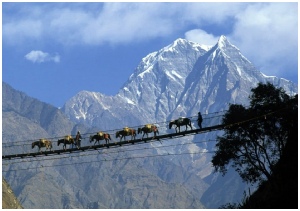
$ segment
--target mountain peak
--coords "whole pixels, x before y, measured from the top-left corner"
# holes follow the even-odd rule
[[[167,46],[162,49],[162,50],[166,50],[178,48],[180,46],[185,46],[191,44],[188,40],[181,38],[179,38],[174,41],[174,42]]]
[[[205,51],[208,51],[213,46],[209,45],[202,44],[195,42],[185,39],[181,38],[177,38],[179,39],[176,39],[173,43],[168,46],[167,46],[163,49],[176,48],[176,46],[188,46],[186,45],[190,46],[195,49],[201,49]]]
[[[219,39],[217,44],[215,45],[215,49],[220,51],[225,56],[229,58],[231,58],[231,60],[237,62],[234,58],[239,58],[241,56],[250,63],[240,52],[240,50],[234,45],[230,43],[224,35],[221,35]]]
[[[228,41],[227,40],[227,39],[225,35],[221,35],[219,39],[220,40]]]
[[[231,44],[224,35],[221,35],[218,41],[218,46],[221,50],[222,49],[228,46],[228,45],[232,45]]]
[[[181,38],[179,38],[175,40],[174,43],[175,44],[183,44],[189,41],[186,41],[188,40]]]

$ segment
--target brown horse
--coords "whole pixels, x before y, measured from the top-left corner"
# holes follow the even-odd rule
[[[90,143],[94,141],[95,140],[96,140],[94,144],[94,145],[98,142],[100,145],[100,140],[105,140],[107,145],[111,139],[110,134],[101,132],[96,133],[98,134],[92,136],[91,134],[90,139]]]
[[[39,150],[40,153],[42,147],[46,147],[46,151],[48,148],[51,152],[52,146],[52,142],[46,139],[41,139],[38,141],[36,141],[32,143],[32,149],[36,146],[38,146]]]
[[[67,136],[65,136],[64,139],[61,139],[57,141],[57,145],[58,147],[61,143],[65,144],[63,145],[63,149],[67,149],[66,148],[67,143],[68,145],[72,144],[72,146],[75,142],[74,143],[74,138],[73,138],[69,135]]]
[[[157,132],[159,135],[159,132],[156,126],[152,124],[148,124],[143,127],[141,128],[138,128],[138,134],[139,134],[143,132],[142,140],[145,134],[147,135],[147,139],[148,137],[148,133],[150,133],[154,132],[154,136],[155,138]]]
[[[189,126],[191,129],[192,130],[191,120],[188,118],[180,117],[182,118],[180,118],[176,120],[170,121],[169,126],[169,128],[170,130],[173,125],[177,126],[175,128],[177,134],[177,128],[179,128],[179,133],[180,131],[180,126],[184,126],[184,125],[186,126],[186,130],[187,130],[187,126]]]
[[[116,138],[121,137],[120,140],[121,141],[124,136],[124,140],[126,140],[126,136],[131,136],[131,140],[134,138],[135,141],[136,131],[137,130],[133,129],[127,127],[123,129],[124,130],[118,131],[116,133]]]

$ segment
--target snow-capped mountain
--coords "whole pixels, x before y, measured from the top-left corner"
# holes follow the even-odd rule
[[[191,42],[182,39],[178,39],[172,44],[164,48],[157,52],[152,53],[145,57],[131,76],[128,81],[117,95],[135,103],[139,109],[145,116],[148,121],[164,121],[172,110],[174,110],[185,84],[185,80],[193,68],[194,63],[196,62],[198,58],[206,53],[208,47]]]
[[[131,126],[136,126],[151,123],[165,122],[183,116],[191,117],[196,115],[200,110],[204,119],[203,126],[210,124],[208,117],[210,113],[226,110],[231,103],[247,105],[249,101],[248,97],[252,88],[256,87],[259,82],[270,82],[278,87],[282,87],[287,93],[292,95],[298,92],[297,85],[290,81],[272,76],[267,76],[257,70],[253,64],[242,54],[238,48],[229,42],[225,36],[221,36],[215,46],[203,45],[179,38],[169,45],[144,57],[128,80],[115,96],[106,96],[101,93],[82,91],[65,103],[62,110],[72,121],[105,130],[111,130]],[[194,173],[203,179],[212,173],[212,168],[210,162],[211,154],[205,152],[213,149],[215,142],[207,142],[199,145],[199,140],[213,140],[219,132],[187,137],[177,140],[177,143],[191,143],[187,145],[179,145],[167,149],[168,153],[197,152],[201,151],[202,153],[185,156],[169,156],[168,160],[188,171]],[[155,147],[161,143],[153,143],[155,149],[153,153],[162,154],[167,151]],[[160,131],[167,131],[168,127],[161,125]]]
[[[209,47],[195,43],[182,39],[178,39],[172,44],[156,52],[151,53],[143,59],[129,79],[121,89],[117,95],[112,97],[105,96],[99,93],[85,92],[81,92],[66,102],[62,109],[72,120],[94,126],[99,126],[104,129],[114,129],[118,126],[143,124],[144,123],[165,120],[170,111],[174,109],[178,99],[185,85],[185,79],[192,70],[194,65],[198,58],[206,53]],[[105,123],[113,121],[113,118],[118,119],[119,125],[116,121],[111,127]]]
[[[233,45],[227,40],[225,36],[221,36],[218,42],[215,46],[210,46],[202,45],[183,39],[178,39],[168,46],[165,47],[144,57],[128,80],[115,96],[106,96],[100,93],[84,91],[80,92],[65,103],[62,109],[71,120],[91,126],[99,127],[103,130],[113,129],[129,125],[133,126],[153,122],[159,122],[169,120],[181,116],[195,116],[199,110],[204,114],[226,109],[229,103],[247,104],[250,91],[259,82],[271,82],[275,85],[284,88],[289,94],[297,93],[297,86],[289,81],[275,77],[269,77],[258,71],[252,63],[242,55],[238,48]]]
[[[217,44],[204,55],[199,58],[190,74],[187,76],[185,86],[178,105],[184,105],[186,111],[188,116],[191,116],[199,110],[205,114],[226,109],[229,103],[244,104],[248,104],[248,98],[251,88],[253,88],[260,82],[270,82],[279,87],[283,87],[289,93],[293,93],[297,92],[297,86],[291,82],[284,79],[280,79],[276,77],[269,77],[258,71],[250,61],[242,55],[238,48],[233,45],[227,40],[225,36],[221,36]]]

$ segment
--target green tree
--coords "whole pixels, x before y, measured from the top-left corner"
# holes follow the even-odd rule
[[[276,88],[270,83],[265,84],[259,83],[257,87],[251,90],[250,101],[250,106],[247,108],[241,105],[230,105],[229,109],[223,119],[223,124],[227,125],[224,130],[224,135],[217,137],[216,152],[212,158],[212,163],[216,171],[222,172],[223,176],[227,171],[227,166],[232,166],[239,174],[244,181],[254,183],[258,181],[271,180],[272,173],[276,164],[281,157],[284,148],[291,133],[291,128],[295,128],[295,122],[290,120],[295,115],[297,115],[298,106],[297,105],[297,96],[291,97],[286,94],[281,88]]]

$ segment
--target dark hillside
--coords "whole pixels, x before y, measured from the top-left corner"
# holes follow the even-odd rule
[[[292,118],[288,121],[293,122],[293,127],[289,128],[290,135],[287,141],[286,147],[283,151],[282,158],[278,162],[274,170],[271,181],[267,181],[263,183],[259,186],[258,190],[251,195],[240,208],[245,209],[251,208],[270,209],[298,209],[298,117],[298,111],[296,115],[291,115]]]
[[[276,171],[273,176],[273,182],[275,183],[275,187],[268,181],[261,184],[258,190],[249,197],[245,204],[240,207],[243,209],[253,208],[268,209],[297,209],[298,207],[298,146],[297,142],[298,138],[297,137],[293,140],[291,140],[286,149],[285,154],[282,160],[280,160],[277,166]]]
[[[4,178],[2,176],[2,209],[23,209],[23,208],[14,194],[12,190]]]

